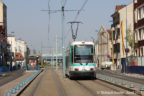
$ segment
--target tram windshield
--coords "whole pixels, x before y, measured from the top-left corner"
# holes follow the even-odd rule
[[[93,46],[91,45],[76,45],[74,48],[74,63],[93,63]]]

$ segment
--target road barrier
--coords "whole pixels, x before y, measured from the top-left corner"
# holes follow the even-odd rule
[[[18,85],[14,88],[12,88],[10,92],[9,90],[6,94],[6,96],[9,96],[19,94],[17,92],[21,89],[25,88],[23,87],[25,86],[30,82],[37,76],[38,76],[38,75],[41,71],[40,70],[34,73],[30,76],[24,81]]]

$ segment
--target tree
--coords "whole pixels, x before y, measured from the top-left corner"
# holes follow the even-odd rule
[[[131,29],[131,28],[130,26],[127,30],[127,37],[124,39],[126,39],[128,43],[131,48],[132,54],[134,54],[135,48],[136,50],[135,37],[134,33]]]

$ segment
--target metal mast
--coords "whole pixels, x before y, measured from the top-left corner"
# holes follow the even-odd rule
[[[63,62],[63,77],[65,77],[66,64],[65,63],[65,52],[64,39],[64,0],[62,0],[62,6],[61,11],[62,9],[61,13],[62,11],[62,31],[61,29],[62,33],[62,48]]]

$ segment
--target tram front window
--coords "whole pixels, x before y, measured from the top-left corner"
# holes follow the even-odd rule
[[[93,46],[91,45],[78,45],[74,47],[74,63],[93,63]]]

